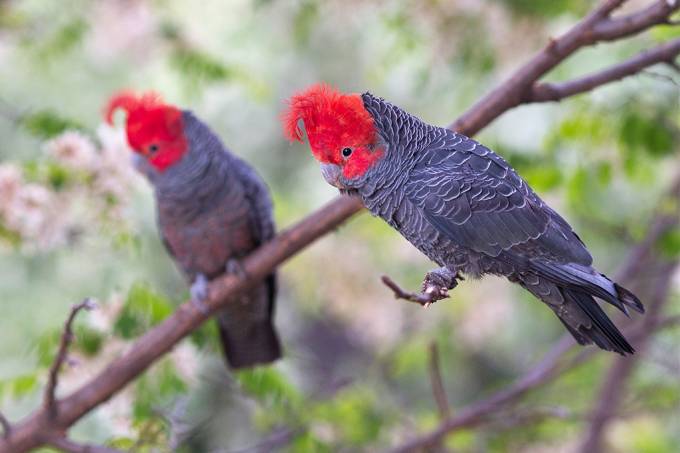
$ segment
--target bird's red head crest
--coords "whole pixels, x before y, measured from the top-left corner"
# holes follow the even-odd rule
[[[377,134],[372,116],[364,107],[360,94],[344,94],[325,84],[316,84],[290,98],[287,109],[282,116],[283,126],[287,137],[292,141],[303,141],[299,122],[303,121],[313,155],[322,163],[341,165],[345,178],[352,178],[363,175],[369,167],[381,157],[382,151],[375,148]]]
[[[113,124],[113,115],[119,108],[127,112],[126,129],[128,143],[133,150],[147,158],[158,170],[162,171],[180,159],[188,149],[188,144],[184,133],[182,113],[178,108],[164,103],[158,94],[151,92],[138,96],[128,91],[123,91],[112,96],[105,109],[105,119],[109,124]]]

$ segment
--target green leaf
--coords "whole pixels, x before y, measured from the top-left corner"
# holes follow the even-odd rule
[[[95,356],[100,350],[105,338],[102,333],[89,327],[78,324],[74,327],[75,341],[74,346],[84,354],[87,356]]]
[[[297,388],[280,372],[273,367],[255,367],[257,368],[243,370],[236,373],[236,377],[243,390],[265,403],[277,405],[284,404],[295,407],[300,405],[302,401],[302,396]]]
[[[168,299],[152,290],[148,285],[141,283],[136,283],[131,288],[128,293],[124,306],[114,326],[114,333],[124,338],[129,339],[136,337],[152,326],[157,324],[171,314],[173,309],[172,305]]]
[[[657,244],[658,248],[662,253],[670,258],[674,258],[680,256],[680,229],[676,228],[666,232],[658,239]]]
[[[84,130],[83,126],[73,120],[65,118],[58,113],[47,109],[45,110],[40,110],[27,114],[21,118],[20,123],[27,132],[39,138],[48,139],[53,137],[67,130]]]
[[[11,393],[15,398],[19,398],[25,396],[34,391],[37,387],[38,382],[36,376],[27,374],[15,378],[11,380]]]

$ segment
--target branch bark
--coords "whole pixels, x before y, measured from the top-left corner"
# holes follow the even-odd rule
[[[608,0],[603,2],[587,16],[559,38],[553,39],[535,56],[495,89],[481,99],[448,127],[467,135],[473,135],[508,110],[525,102],[533,84],[577,50],[601,41],[608,41],[633,35],[656,24],[666,23],[670,15],[680,7],[679,2],[656,1],[651,7],[634,14],[637,19],[633,21],[621,19],[610,19],[610,14],[623,4],[626,0]],[[604,30],[598,28],[607,25]],[[645,27],[640,27],[643,22]]]
[[[254,284],[282,262],[337,226],[362,209],[358,199],[339,197],[260,248],[244,260],[243,266],[249,277],[243,279],[233,276],[223,276],[210,283],[207,302],[208,313],[201,313],[188,303],[182,304],[175,313],[143,336],[121,357],[114,360],[103,370],[82,387],[61,400],[55,400],[49,404],[53,409],[40,408],[6,431],[6,437],[0,439],[0,452],[20,452],[27,451],[49,442],[50,436],[60,436],[74,423],[91,410],[109,399],[225,304],[234,296]],[[561,37],[552,40],[537,54],[497,88],[484,97],[449,127],[467,135],[473,135],[509,109],[526,102],[533,86],[541,77],[577,50],[600,41],[607,41],[633,35],[654,25],[668,22],[670,14],[679,8],[678,2],[656,1],[650,7],[620,18],[609,17],[626,0],[607,0]],[[563,339],[535,368],[509,388],[461,412],[447,423],[452,426],[475,422],[486,405],[502,404],[515,398],[555,374],[560,365],[560,357],[571,346],[571,341]],[[49,416],[50,411],[56,413],[54,417]]]
[[[586,92],[603,85],[639,73],[644,69],[659,63],[671,63],[680,53],[680,38],[640,53],[631,59],[598,72],[570,81],[558,83],[539,83],[532,86],[527,102],[535,102],[558,101],[567,97]]]

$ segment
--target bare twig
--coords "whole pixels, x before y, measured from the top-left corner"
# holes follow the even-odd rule
[[[45,443],[64,452],[71,453],[122,453],[122,451],[108,447],[102,446],[79,444],[63,436],[54,435],[45,439]]]
[[[433,395],[435,401],[439,410],[440,416],[442,420],[450,419],[451,412],[443,382],[439,361],[439,352],[436,342],[432,341],[429,345],[429,372]]]
[[[676,39],[643,52],[624,62],[603,70],[571,81],[556,83],[539,83],[534,85],[528,95],[526,102],[558,101],[567,97],[586,92],[603,85],[641,72],[646,68],[659,63],[669,63],[680,54],[680,39]]]
[[[382,282],[392,290],[396,299],[401,299],[419,304],[424,307],[428,307],[433,303],[449,297],[448,292],[436,290],[430,291],[425,291],[417,293],[407,291],[403,289],[387,275],[383,275],[381,278]]]
[[[83,309],[90,310],[95,307],[94,302],[88,298],[82,302],[73,306],[67,319],[64,326],[57,355],[49,370],[48,381],[44,394],[44,405],[50,417],[54,417],[56,409],[55,398],[56,388],[58,384],[58,376],[61,368],[67,357],[69,348],[74,336],[73,334],[72,325],[78,313]]]

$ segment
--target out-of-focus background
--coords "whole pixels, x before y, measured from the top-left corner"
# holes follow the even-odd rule
[[[131,168],[122,130],[102,125],[102,106],[117,89],[157,90],[168,102],[191,109],[212,127],[234,152],[254,165],[270,186],[279,227],[287,226],[335,196],[336,191],[324,182],[306,146],[284,141],[277,117],[289,95],[313,82],[326,81],[345,91],[372,91],[433,124],[448,124],[553,36],[578,20],[593,5],[581,0],[392,1],[380,2],[303,0],[284,2],[253,0],[187,2],[171,0],[59,1],[0,1],[0,408],[14,420],[36,407],[68,308],[88,295],[97,299],[100,307],[76,321],[76,346],[59,391],[75,389],[186,298],[189,291],[158,240],[151,189]],[[537,362],[564,330],[548,309],[519,288],[497,278],[463,282],[451,295],[428,309],[395,300],[378,278],[384,273],[414,290],[432,264],[383,222],[364,213],[280,267],[281,290],[276,320],[287,355],[273,367],[232,374],[225,369],[210,322],[118,395],[79,422],[71,432],[75,439],[146,451],[233,451],[267,439],[291,451],[381,450],[437,425],[439,417],[431,392],[428,361],[430,343],[438,346],[444,383],[453,411],[503,386]],[[613,275],[633,244],[643,237],[659,199],[677,170],[680,132],[678,75],[664,68],[659,68],[562,103],[521,107],[503,116],[477,137],[509,160],[539,193],[572,223],[604,272]],[[597,353],[597,358],[565,374],[555,383],[535,391],[514,410],[480,429],[462,430],[445,441],[455,451],[571,451],[578,442],[611,354]],[[680,443],[680,330],[669,329],[655,336],[636,370],[622,401],[624,415],[607,430],[606,443],[614,452],[673,452]],[[553,80],[568,79],[614,63],[680,32],[667,26],[624,42],[580,52],[548,77]],[[671,231],[653,249],[670,257],[680,253],[680,231]],[[667,312],[680,312],[677,272]]]

